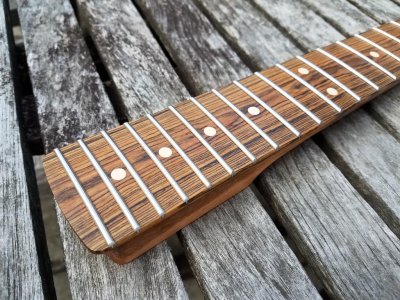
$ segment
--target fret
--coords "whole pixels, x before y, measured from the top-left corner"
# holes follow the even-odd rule
[[[285,119],[278,113],[267,104],[258,97],[246,87],[239,82],[236,81],[232,82],[262,106],[291,131],[294,135],[299,136],[300,136],[300,132],[295,128]]]
[[[135,180],[153,206],[154,208],[160,216],[164,216],[165,212],[147,186],[128,160],[112,139],[106,132],[102,130],[101,133],[105,139],[113,149],[119,158],[123,163],[129,172]]]
[[[269,85],[294,104],[298,107],[312,119],[318,124],[321,124],[322,122],[318,117],[301,103],[284,90],[265,76],[258,72],[255,72],[255,75],[259,77],[260,79],[264,81]]]
[[[323,94],[314,87],[304,80],[298,76],[294,73],[283,66],[279,64],[276,64],[276,66],[299,82],[321,98],[322,99],[336,110],[336,111],[341,112],[342,109],[335,103],[330,99]]]
[[[214,89],[211,91],[221,100],[227,105],[237,114],[248,124],[262,137],[275,149],[278,149],[278,145],[261,129],[249,118],[243,113],[233,104],[225,97],[220,93]]]
[[[395,21],[390,21],[390,23],[395,25],[399,27],[400,27],[400,23],[399,23]]]
[[[400,62],[400,57],[395,55],[391,52],[385,48],[384,48],[371,40],[361,35],[357,34],[356,33],[355,37],[367,43],[383,52],[387,55]]]
[[[189,199],[185,192],[184,192],[172,176],[162,163],[139,135],[129,123],[124,123],[124,125],[145,151],[165,177],[171,185],[175,190],[182,200],[186,203]]]
[[[93,219],[107,244],[107,246],[111,248],[115,246],[115,242],[109,232],[107,228],[102,219],[98,213],[92,202],[78,180],[73,171],[68,164],[60,150],[56,148],[54,151],[59,160],[78,193],[81,198],[91,217]]]
[[[322,49],[318,48],[316,50],[334,61],[361,79],[366,83],[372,87],[376,90],[379,90],[379,88],[376,84],[371,81],[366,77],[356,70],[349,65],[328,52]]]
[[[201,171],[192,161],[181,148],[174,140],[164,129],[152,116],[148,114],[147,117],[152,123],[174,148],[185,161],[193,171],[203,183],[207,188],[211,188],[211,184]]]
[[[363,59],[376,68],[380,70],[390,77],[394,80],[396,80],[396,76],[392,73],[363,54],[358,51],[352,47],[342,42],[338,41],[337,44],[345,48],[358,56]]]
[[[119,194],[112,183],[99,164],[96,159],[86,145],[82,140],[77,140],[78,143],[88,158],[102,180],[107,187],[109,191],[121,209],[134,231],[139,231],[140,226],[134,217],[124,201]]]
[[[225,161],[210,145],[193,127],[176,109],[171,106],[169,106],[169,108],[179,119],[197,138],[207,149],[217,160],[230,175],[232,176],[234,173],[233,169],[228,165]]]
[[[372,29],[387,37],[398,43],[400,43],[400,39],[389,33],[381,29],[377,28],[374,28]]]
[[[189,98],[206,116],[212,120],[214,124],[215,124],[228,136],[230,140],[232,140],[239,149],[250,159],[253,163],[257,161],[256,157],[250,152],[248,148],[241,143],[221,122],[216,118],[198,101],[193,97]]]
[[[361,97],[354,92],[341,82],[337,79],[319,67],[303,57],[299,56],[297,56],[297,60],[298,59],[312,68],[328,79],[334,83],[355,99],[358,101],[362,100],[361,99]]]

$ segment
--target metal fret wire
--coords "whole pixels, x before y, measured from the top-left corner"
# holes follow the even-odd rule
[[[187,203],[189,199],[188,197],[171,175],[161,162],[153,152],[139,135],[128,122],[123,124],[134,137],[152,160],[163,174],[184,202]]]
[[[346,86],[338,80],[320,68],[308,60],[303,57],[299,56],[297,56],[297,59],[301,60],[301,61],[317,71],[321,74],[340,87],[358,101],[362,100],[361,99],[361,97],[359,96]]]
[[[400,27],[400,23],[399,23],[395,21],[391,21],[389,22],[395,25]]]
[[[288,69],[283,66],[279,64],[276,64],[276,66],[302,84],[317,95],[322,99],[336,110],[336,111],[341,112],[342,109],[330,99],[323,94],[314,87],[304,80],[298,76]]]
[[[180,147],[173,139],[162,127],[151,115],[147,114],[147,117],[153,124],[169,142],[181,156],[195,173],[207,188],[211,188],[211,184],[208,180],[202,173],[200,170],[192,161]]]
[[[337,58],[329,53],[322,49],[318,48],[317,51],[323,54],[351,72],[368,84],[376,90],[379,90],[379,88],[376,84],[372,82],[367,78],[363,75],[357,71],[341,60]]]
[[[212,92],[233,110],[247,123],[260,135],[275,149],[277,149],[280,147],[265,133],[264,133],[262,129],[258,127],[255,123],[244,114],[232,103],[224,96],[214,89],[213,88]]]
[[[246,87],[244,85],[237,81],[233,81],[233,83],[237,86],[262,106],[290,130],[294,134],[297,136],[300,136],[300,132],[278,113],[273,109],[266,103],[263,101],[251,91]]]
[[[255,72],[256,77],[257,76],[264,81],[281,94],[290,101],[297,106],[304,112],[314,120],[317,124],[321,124],[322,122],[318,117],[302,104],[289,94],[269,79],[260,73],[259,72]]]
[[[338,41],[336,43],[341,46],[345,48],[355,54],[369,63],[380,70],[393,79],[396,80],[396,76],[392,73],[366,56],[361,53],[350,46],[342,42]]]
[[[228,137],[242,150],[253,163],[257,161],[256,157],[230,132],[225,126],[208,111],[202,104],[193,97],[189,98],[202,112],[206,114],[206,116],[210,118]]]
[[[378,28],[372,28],[373,30],[378,32],[386,36],[387,37],[388,37],[398,43],[400,43],[400,39],[399,39],[396,37],[388,33],[387,32],[382,30]]]
[[[372,41],[365,37],[357,34],[354,36],[368,43],[376,48],[380,50],[386,54],[399,61],[400,61],[400,57],[397,56],[392,53],[386,49]]]
[[[82,140],[78,140],[78,143],[92,164],[103,181],[114,198],[129,222],[132,227],[135,231],[139,231],[140,226],[136,220],[133,216],[130,210],[115,188],[112,183],[99,164],[96,159]]]
[[[66,160],[60,150],[56,148],[54,151],[61,163],[74,186],[81,198],[89,213],[93,219],[100,231],[108,246],[110,247],[114,247],[115,243],[108,230],[106,226],[98,213],[96,209],[83,188]]]
[[[168,107],[179,119],[196,137],[207,149],[217,160],[223,167],[231,176],[235,173],[233,170],[225,161],[213,148],[198,132],[174,107],[170,106]]]
[[[125,156],[112,139],[108,134],[108,133],[103,130],[102,129],[101,133],[105,139],[109,144],[120,159],[123,163],[129,172],[138,184],[139,186],[146,196],[157,212],[160,216],[164,216],[165,212],[146,185],[139,175]]]

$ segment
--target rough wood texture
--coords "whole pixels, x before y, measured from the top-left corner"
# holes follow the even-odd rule
[[[381,276],[377,273],[368,273],[367,267],[361,268],[358,266],[355,273],[352,261],[357,261],[357,256],[352,257],[350,253],[347,257],[347,262],[337,266],[342,270],[332,270],[328,259],[326,265],[323,259],[318,259],[320,262],[319,270],[327,279],[325,283],[329,293],[340,298],[342,293],[348,293],[348,287],[345,287],[340,281],[341,274],[351,274],[353,283],[358,281],[358,276],[368,274],[370,282],[380,281]],[[286,186],[289,184],[293,186],[300,180],[303,182],[302,178],[308,175],[307,170],[313,168],[312,163],[307,163],[307,167],[302,170],[302,174],[295,181],[281,178],[281,180],[268,185],[269,180],[263,180],[259,186],[262,188],[268,188],[269,191],[281,190],[282,192],[276,200],[276,203],[295,201],[294,203],[301,201],[307,202],[307,195],[302,195],[300,190],[291,190]],[[322,21],[318,22],[326,25],[320,26],[309,26],[308,19],[298,18],[294,18],[292,24],[291,28],[286,27],[291,22],[288,20],[279,24],[289,32],[296,32],[298,29],[292,27],[303,28],[308,28],[307,33],[313,32],[310,36],[315,36],[314,32],[321,30],[322,34],[333,30],[329,25]],[[322,252],[315,253],[313,249],[319,245],[320,241],[318,240],[317,233],[307,232],[304,235],[310,242],[305,253],[312,265],[315,260],[314,255],[318,257],[325,257]],[[298,219],[295,215],[282,212],[279,205],[277,210],[285,217],[283,221],[290,235],[294,228],[298,228],[293,237],[302,236],[304,231],[297,227]],[[312,210],[307,206],[303,206],[298,211],[299,215],[310,216],[308,223],[309,228],[312,228],[327,217],[323,214],[311,216]],[[324,235],[323,240],[336,251],[332,254],[335,260],[345,256],[343,254],[351,252],[351,247],[345,247],[340,248],[335,246],[335,241],[328,235]],[[302,15],[303,11],[298,9],[297,3],[291,6],[292,1],[286,1],[284,6],[279,6],[279,9],[273,7],[276,1],[263,2],[266,8],[270,11],[278,10],[285,8]],[[341,187],[336,185],[332,186],[329,182],[321,177],[316,180],[315,188],[330,190],[334,196],[336,193],[341,194]],[[368,234],[368,230],[364,231],[362,226],[357,225],[358,232],[351,231],[349,234],[354,239],[361,239],[367,244],[371,242],[368,237],[364,239],[363,235]],[[340,216],[337,212],[332,218],[338,222],[343,218],[350,224],[358,224],[361,220],[358,221],[356,215],[351,215],[351,210],[348,216]],[[227,19],[233,12],[227,10],[217,9],[218,7],[212,7],[206,12],[211,15],[225,14]],[[321,45],[316,41],[310,40],[311,45],[304,43],[305,37],[301,36],[297,42],[305,48],[313,48]],[[381,264],[379,257],[370,258],[368,268],[380,268]],[[377,220],[374,225],[379,229],[380,233],[389,231],[375,215],[373,219]],[[283,163],[277,162],[274,169],[275,169],[284,175],[287,171]],[[365,293],[365,287],[362,284],[351,287],[351,293],[358,290],[362,293]],[[296,155],[296,161],[303,162],[307,162],[307,157],[300,153]],[[325,158],[323,168],[331,171],[335,169],[333,165],[328,163]],[[326,36],[326,40],[333,40],[342,38],[339,33],[334,33],[333,36]],[[359,194],[345,200],[350,206],[353,199],[359,198]],[[379,286],[375,292],[384,292],[385,287]],[[363,212],[366,214],[375,214],[370,208]],[[395,256],[398,257],[398,250],[391,248]],[[201,6],[205,9],[211,4],[207,2]],[[253,33],[250,29],[247,33],[250,40]],[[319,203],[319,209],[323,210],[324,203]],[[336,289],[332,289],[333,281],[337,284]],[[340,210],[340,205],[336,202],[337,210]],[[316,147],[314,150],[323,155]],[[385,252],[385,246],[379,251]],[[296,198],[291,198],[291,194],[296,195]],[[246,18],[245,12],[242,12],[244,18]],[[345,181],[341,175],[340,181]],[[309,10],[309,8],[303,8],[303,10]],[[392,284],[396,284],[396,281],[392,281]],[[390,244],[392,241],[385,240]],[[396,287],[392,285],[393,291]],[[311,146],[304,146],[305,149]],[[307,22],[302,25],[302,21]],[[267,44],[267,39],[263,42]],[[287,159],[291,159],[289,154]],[[340,175],[335,170],[335,174]],[[289,190],[284,192],[285,188]],[[234,3],[231,4],[234,8]],[[292,14],[288,13],[289,17]],[[334,226],[331,231],[334,231]],[[278,14],[282,16],[285,14]],[[345,245],[349,246],[350,243]]]
[[[272,61],[266,62],[263,57],[276,57],[277,61],[284,61],[302,53],[289,39],[285,39],[283,34],[257,9],[249,2],[243,1],[239,4],[235,2],[225,1],[195,1],[196,3],[224,36],[224,37],[248,65],[257,70],[272,65]],[[190,76],[196,76],[196,72]],[[251,31],[251,36],[247,33]],[[267,39],[268,43],[264,43]]]
[[[136,119],[146,113],[153,113],[177,102],[188,95],[182,84],[178,79],[168,61],[139,14],[130,1],[109,1],[77,0],[78,9],[81,20],[89,32],[101,58],[112,80],[120,99],[119,104],[126,117],[130,119]]]
[[[12,69],[10,58],[10,32],[7,24],[9,20],[6,17],[5,6],[3,2],[0,6],[0,136],[1,145],[0,150],[0,245],[0,299],[42,299],[45,295],[42,284],[40,263],[46,263],[40,260],[46,257],[38,252],[38,248],[35,242],[35,228],[32,219],[30,201],[33,196],[28,186],[27,172],[25,170],[24,157],[21,142],[20,130],[17,118]]]
[[[114,111],[104,92],[102,85],[85,45],[72,9],[68,1],[43,1],[19,1],[19,11],[34,92],[37,99],[41,129],[47,150],[57,147],[71,140],[104,128],[117,125]],[[65,219],[59,214],[59,219],[66,258],[66,262],[73,298],[78,299],[85,297],[91,299],[102,297],[106,298],[186,298],[186,293],[168,248],[165,244],[160,245],[132,264],[121,267],[116,265],[107,258],[93,256],[77,241]]]
[[[356,7],[347,0],[321,0],[317,1],[309,0],[304,0],[307,4],[313,10],[321,16],[330,23],[334,25],[340,32],[347,32],[348,28],[352,28],[353,33],[358,33],[363,31],[367,28],[372,27],[377,25],[377,22],[363,13]]]
[[[361,0],[348,0],[352,3],[367,15],[373,18],[379,22],[387,22],[388,19],[393,20],[399,18],[400,14],[400,6],[396,5],[393,1],[387,0],[371,0],[367,1]]]
[[[259,202],[255,200],[255,194],[248,188],[227,202],[187,227],[182,231],[183,239],[193,269],[203,290],[210,299],[218,298],[233,299],[314,299],[320,298],[294,256]]]
[[[352,178],[352,182],[356,184],[356,188],[360,191],[366,199],[373,198],[377,199],[369,201],[397,235],[400,236],[400,207],[398,201],[400,197],[399,190],[397,187],[400,180],[398,152],[400,148],[400,143],[375,122],[367,114],[356,112],[345,122],[341,122],[330,129],[324,132],[327,149],[337,165],[346,170],[345,173]],[[374,135],[374,142],[371,143],[370,135]],[[366,177],[370,180],[360,180],[359,177]],[[386,199],[381,203],[378,199]],[[340,136],[336,132],[341,132]],[[382,147],[385,151],[381,152]],[[378,156],[377,153],[383,153]],[[364,130],[368,127],[368,131]]]
[[[289,232],[309,261],[318,271],[329,294],[342,299],[394,299],[399,295],[400,279],[400,244],[398,239],[373,210],[359,195],[338,170],[332,165],[324,154],[313,143],[307,143],[286,156],[277,164],[271,167],[258,179],[257,186],[272,200],[277,212],[284,221]]]

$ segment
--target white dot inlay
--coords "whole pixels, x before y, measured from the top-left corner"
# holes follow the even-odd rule
[[[301,67],[299,69],[298,67],[298,72],[301,74],[305,75],[309,74],[309,70],[307,68]]]
[[[124,169],[120,168],[115,168],[117,169],[112,170],[111,174],[111,178],[118,181],[124,179],[126,176],[126,171]]]
[[[372,57],[377,58],[381,55],[379,53],[375,51],[371,51],[370,53],[369,51],[369,55]]]
[[[334,88],[331,87],[327,89],[327,93],[333,96],[337,96],[338,95],[338,91]]]
[[[216,129],[212,127],[208,127],[210,126],[206,127],[205,127],[203,131],[204,131],[204,134],[211,137],[215,135],[216,135]]]
[[[260,109],[256,107],[252,107],[254,106],[248,108],[248,113],[252,115],[258,115],[260,113]]]
[[[159,155],[164,158],[167,158],[171,156],[172,154],[172,150],[169,148],[167,147],[163,147],[159,149]]]

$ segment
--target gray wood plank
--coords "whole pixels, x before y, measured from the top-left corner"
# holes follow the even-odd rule
[[[283,38],[283,34],[270,22],[260,10],[254,9],[248,1],[243,1],[238,7],[238,3],[226,1],[210,1],[206,2],[200,1],[195,2],[224,36],[224,37],[247,64],[253,68],[267,67],[264,57],[275,57],[282,62],[302,53],[289,39]],[[248,34],[249,30],[253,31],[251,35]],[[268,40],[267,44],[264,42]],[[273,62],[266,62],[270,64]]]
[[[281,159],[279,163],[272,166],[258,178],[257,185],[274,205],[280,217],[284,220],[288,230],[297,244],[321,277],[329,294],[342,299],[398,299],[400,288],[400,241],[335,167],[330,163],[328,158],[323,154],[315,144],[308,142],[302,146]]]
[[[399,186],[400,178],[400,166],[399,155],[400,143],[393,137],[387,134],[387,131],[366,114],[361,112],[356,112],[345,122],[340,122],[324,132],[325,147],[336,164],[340,165],[347,177],[355,178],[351,181],[358,185],[357,188],[363,195],[366,199],[373,198],[384,198],[384,202],[369,200],[371,204],[385,220],[390,220],[388,223],[393,231],[400,237],[400,208],[399,204],[400,194]],[[368,177],[368,180],[359,180],[360,177]],[[375,137],[371,143],[371,135]],[[381,205],[374,205],[377,203]]]
[[[340,281],[341,274],[347,272],[353,277],[352,281],[356,282],[358,276],[365,276],[365,274],[369,274],[370,278],[369,279],[372,283],[382,276],[393,276],[393,270],[387,270],[387,271],[377,268],[381,273],[369,273],[368,268],[374,268],[382,263],[381,262],[379,256],[369,260],[368,263],[371,265],[366,268],[359,268],[354,274],[352,260],[357,261],[357,257],[355,255],[354,259],[351,255],[347,258],[349,263],[341,265],[336,269],[332,269],[330,264],[328,261],[323,267],[317,268],[321,274],[323,273],[326,279],[325,285],[330,293],[331,293],[335,296],[341,296],[344,292],[340,291],[348,289]],[[234,13],[226,9],[221,9],[221,7],[227,7],[222,4],[217,5],[214,1],[202,0],[202,8],[207,10],[207,14],[213,15],[218,22],[221,14],[227,18]],[[316,233],[315,236],[309,236],[309,238],[313,243],[306,247],[307,250],[305,254],[311,261],[311,263],[316,265],[314,255],[324,255],[324,249],[319,248],[319,243],[318,236]],[[297,226],[297,221],[296,217],[282,212],[280,206],[278,206],[278,210],[285,218],[284,223],[291,228],[298,228],[295,234],[294,232],[289,230],[289,233],[296,235],[310,234],[301,231]],[[315,188],[331,190],[334,195],[336,190],[340,194],[342,188],[326,181],[322,175],[321,178],[314,180],[319,183]],[[329,235],[323,238],[335,249],[334,256],[338,256],[338,258],[343,254],[348,252],[351,247],[349,243],[347,249],[335,247],[335,240]],[[375,215],[372,222],[383,231],[388,231],[388,228],[380,222],[374,211],[368,206],[364,205],[365,214],[370,214]],[[273,7],[277,1],[264,3],[266,8],[267,6],[270,11],[278,11],[290,8],[289,4],[293,1],[288,1],[282,4],[282,1],[279,1],[279,9]],[[357,220],[357,215],[351,216],[350,212],[349,215],[342,215],[338,214],[335,218],[339,220],[345,219],[348,224],[353,224],[358,227],[359,223],[362,223],[362,220]],[[304,32],[304,36],[305,34],[313,35],[317,30],[324,31],[323,29],[330,26],[322,19],[319,19],[317,28],[309,27],[307,32]],[[369,238],[364,235],[369,232],[364,232],[361,226],[361,233],[352,231],[349,233],[353,239],[362,239],[365,243],[369,244]],[[327,217],[322,214],[320,215],[314,215],[313,218],[307,219],[308,226],[312,228]],[[294,19],[302,19],[300,18],[306,14],[302,11],[298,11],[298,17],[295,13],[300,7],[297,2],[292,8],[293,12],[288,14]],[[268,185],[264,187],[266,191],[273,191],[284,188],[280,187],[286,183],[283,182],[279,184],[275,182],[275,185]],[[280,193],[277,202],[285,202],[293,198],[289,198],[292,191],[287,191],[287,195]],[[348,198],[345,200],[351,203],[355,199],[361,197],[357,194],[355,197],[353,194],[353,190],[347,190],[348,194]],[[287,178],[291,180],[289,174],[290,170],[285,171],[285,167],[278,162],[276,166],[283,174],[287,174]],[[395,257],[392,263],[397,264],[399,254],[397,250],[391,247],[391,254]],[[325,160],[324,161],[323,168],[331,171],[335,169],[334,165]],[[235,18],[232,18],[229,25],[235,28],[243,24]],[[269,64],[272,62],[277,62],[278,60],[270,56],[264,56],[265,64]],[[360,284],[353,287],[353,291],[360,289],[360,295],[365,293],[363,285],[360,280]],[[298,22],[291,25],[291,23],[283,17],[279,17],[284,21],[282,26],[299,26]],[[305,154],[297,154],[298,160],[307,162],[308,160]],[[312,213],[303,206],[301,212],[302,214],[307,215]],[[381,292],[382,286],[376,286],[377,290],[374,292],[368,291],[372,294]],[[389,244],[392,243],[392,237],[390,236],[385,238],[385,242]],[[306,184],[306,178],[300,178],[295,178],[303,184]],[[302,202],[307,195],[298,194],[297,196]],[[234,1],[230,1],[232,7],[237,7],[240,5]],[[296,32],[295,28],[283,28],[290,32]],[[251,39],[252,32],[251,28],[248,28],[249,39]],[[369,135],[370,143],[374,140],[373,135]],[[318,153],[323,154],[317,147],[313,146]],[[335,32],[335,38],[342,35],[338,32]],[[345,182],[345,178],[340,174],[340,180]],[[243,14],[248,13],[253,15],[253,12],[242,11]],[[310,43],[314,43],[317,44],[317,40],[313,41],[309,39]],[[382,167],[380,172],[386,172],[385,168]],[[238,46],[241,46],[241,40],[238,40]],[[368,117],[365,112],[358,112]],[[380,251],[385,251],[385,247],[384,245]],[[264,44],[268,44],[268,40],[264,40]],[[378,233],[373,238],[379,238]],[[330,36],[326,36],[326,40],[329,40]],[[377,155],[384,155],[381,151]],[[335,205],[340,206],[340,203],[335,203]],[[302,9],[308,9],[305,5]],[[335,134],[341,134],[337,130]],[[385,134],[390,138],[390,136],[386,132]],[[303,44],[306,39],[303,37]],[[390,147],[387,143],[385,147]],[[318,45],[312,45],[313,48]],[[245,14],[242,18],[246,18]],[[312,169],[312,165],[310,165],[310,169]],[[300,193],[303,191],[299,190],[298,192]],[[386,205],[383,201],[382,205]],[[335,30],[331,28],[330,31]],[[392,284],[396,283],[394,280]],[[303,45],[307,48],[307,45]],[[352,145],[355,147],[358,145]],[[396,288],[392,286],[391,288]]]
[[[347,0],[363,11],[367,15],[373,18],[379,22],[386,22],[392,20],[398,19],[400,15],[400,6],[396,5],[393,1],[389,0]]]
[[[232,229],[227,239],[226,228],[217,223],[217,217],[209,224],[217,230],[208,231],[205,225],[201,226],[203,230],[201,234],[195,229],[189,242],[197,244],[203,255],[212,255],[213,264],[222,266],[219,272],[210,273],[200,267],[197,275],[207,295],[211,297],[243,294],[248,297],[261,290],[280,297],[318,297],[316,290],[311,285],[293,254],[287,246],[270,220],[263,221],[267,216],[251,191],[246,192],[237,198],[243,204],[236,204],[235,200],[229,205],[223,206],[224,216],[225,223],[229,223]],[[161,38],[169,50],[179,46],[180,53],[186,53],[180,60],[175,56],[179,71],[187,68],[186,58],[190,57],[192,66],[197,65],[207,76],[195,81],[193,76],[186,76],[199,92],[216,80],[218,84],[224,84],[234,76],[247,74],[248,70],[212,27],[190,3],[169,2],[146,4],[157,7],[160,14],[152,20],[167,16],[172,20],[176,20],[172,11],[179,12],[180,16],[185,16],[180,26],[167,27],[173,23],[161,22],[170,34],[166,34]],[[163,85],[172,84],[176,86],[178,92],[174,92],[174,87],[168,93],[176,93],[175,99],[179,98],[182,85],[167,61],[161,64],[163,55],[159,49],[153,46],[152,52],[148,51],[149,44],[154,45],[154,39],[142,27],[142,39],[134,40],[130,35],[135,35],[138,30],[140,17],[134,9],[123,4],[124,14],[112,1],[98,6],[86,1],[79,1],[80,14],[101,55],[118,90],[133,89],[143,90],[143,101],[149,101],[146,92],[147,88],[137,85],[135,78],[142,75],[131,69],[132,83],[129,87],[118,79],[127,76],[120,72],[117,66],[108,66],[121,60],[131,66],[138,63],[136,57],[115,58],[115,50],[121,48],[124,42],[114,38],[117,33],[113,32],[115,46],[110,46],[104,38],[111,34],[106,32],[108,27],[104,26],[104,15],[108,15],[107,24],[114,18],[109,16],[111,10],[118,17],[117,22],[124,25],[124,40],[131,40],[130,47],[134,47],[147,54],[157,57],[159,67],[170,73],[168,83],[158,78],[148,78],[149,86],[162,85],[152,93],[161,93],[151,100],[163,98]],[[223,249],[230,249],[231,257],[237,257],[236,268],[245,270],[249,265],[257,261],[258,271],[254,267],[247,273],[253,276],[243,281],[231,277],[233,271],[231,261],[226,261]],[[240,236],[232,234],[240,231],[242,236],[247,236],[250,244],[252,240],[261,246],[257,253],[241,254],[237,246]],[[249,221],[251,217],[268,226],[260,232],[260,227],[254,228]],[[206,45],[203,58],[194,56],[203,43]],[[185,32],[190,33],[184,46],[180,41]],[[237,215],[241,208],[246,208],[248,213],[244,216]],[[228,283],[240,285],[232,292]],[[214,247],[201,248],[201,243],[205,245],[214,244]],[[134,99],[126,99],[121,91],[122,100],[138,101]],[[280,266],[291,272],[281,273]],[[218,74],[213,74],[218,66],[221,67]],[[151,58],[147,68],[153,68]],[[220,278],[226,278],[224,283],[220,285]],[[220,245],[214,243],[216,239],[220,241]],[[126,13],[127,19],[120,17]],[[203,265],[211,261],[202,261]],[[160,12],[168,8],[164,14]],[[201,16],[200,22],[195,20]],[[276,241],[280,242],[276,245],[272,244]],[[213,286],[205,282],[213,282]],[[131,28],[133,22],[136,28]],[[195,32],[202,32],[198,36]],[[191,47],[186,48],[190,43]],[[150,18],[150,14],[145,15]]]
[[[134,6],[130,1],[77,0],[77,5],[81,19],[91,36],[101,58],[112,80],[120,99],[119,105],[127,118],[135,119],[142,115],[160,110],[188,96],[187,92],[154,38]]]
[[[6,8],[3,2],[0,6],[0,135],[0,228],[1,245],[0,250],[0,299],[42,299],[45,295],[43,289],[40,268],[39,254],[35,239],[34,227],[31,213],[30,200],[33,196],[28,186],[28,180],[25,168],[20,130],[17,118],[16,105],[10,54],[10,39],[6,16]]]
[[[39,118],[46,149],[48,151],[67,142],[92,133],[100,129],[118,125],[115,114],[110,102],[104,91],[103,87],[82,37],[77,21],[69,1],[22,0],[17,2],[34,92],[38,105]],[[151,298],[186,298],[186,293],[169,249],[165,242],[130,264],[119,266],[104,256],[93,255],[86,250],[74,235],[63,217],[59,214],[59,219],[72,295],[73,299]]]
[[[341,32],[347,32],[348,28],[352,28],[353,33],[360,33],[366,29],[377,25],[376,21],[370,17],[366,15],[355,6],[346,0],[321,0],[317,1],[309,0],[303,0],[308,6],[331,24],[332,24]]]
[[[271,19],[278,23],[281,28],[287,32],[289,36],[293,39],[305,50],[313,50],[318,47],[322,47],[338,40],[343,39],[343,36],[334,28],[328,24],[322,17],[317,14],[301,1],[279,0],[250,0]]]

